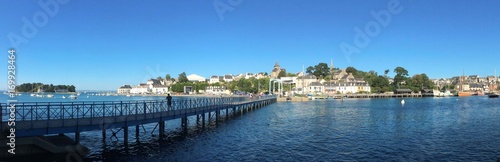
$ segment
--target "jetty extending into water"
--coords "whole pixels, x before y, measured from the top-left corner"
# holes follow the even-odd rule
[[[41,152],[58,153],[64,152],[69,147],[65,144],[61,145],[61,141],[72,141],[72,139],[64,135],[64,133],[75,133],[72,147],[79,147],[80,136],[80,132],[102,130],[102,140],[106,143],[106,131],[115,128],[119,128],[123,133],[124,137],[123,142],[128,145],[129,127],[135,126],[135,134],[138,139],[140,130],[139,126],[144,124],[157,123],[158,131],[161,137],[165,132],[165,120],[181,119],[181,127],[187,131],[189,116],[196,116],[196,123],[203,127],[211,121],[215,121],[216,126],[221,120],[228,120],[231,115],[241,114],[270,104],[276,102],[276,97],[272,96],[264,96],[259,98],[237,97],[196,98],[192,99],[173,100],[170,104],[165,100],[127,101],[113,101],[107,102],[103,101],[89,102],[30,102],[0,103],[2,107],[0,114],[2,121],[0,125],[1,134],[0,157],[6,157],[11,156],[7,150],[11,148],[6,144],[11,139],[5,139],[10,133],[12,127],[9,123],[9,118],[14,116],[15,120],[15,129],[16,153],[33,154]],[[13,104],[15,105],[15,111],[13,112],[7,107]],[[117,133],[113,131],[113,136]],[[56,135],[49,137],[46,135]]]
[[[321,99],[336,99],[355,98],[400,98],[419,97],[423,97],[423,95],[418,93],[408,93],[406,94],[344,94],[324,95],[320,96],[300,97],[284,97],[278,98],[279,103],[280,102],[289,101],[296,101],[300,102],[301,101],[305,101]]]

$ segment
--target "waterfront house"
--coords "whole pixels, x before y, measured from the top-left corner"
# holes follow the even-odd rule
[[[149,94],[151,92],[151,88],[150,85],[142,83],[137,86],[132,87],[132,89],[130,91],[131,94]]]
[[[228,87],[222,86],[207,86],[205,90],[205,94],[212,95],[217,95],[226,94],[230,94],[227,92],[229,92],[227,88]]]
[[[329,94],[333,94],[337,93],[335,86],[335,82],[325,82],[323,83],[324,89],[324,93]]]
[[[396,89],[394,92],[394,94],[411,94],[412,92],[412,90],[410,89]]]
[[[371,88],[369,84],[367,82],[361,81],[357,81],[359,82],[355,82],[355,84],[357,88],[356,94],[357,93],[369,93],[371,92]]]
[[[313,82],[316,82],[317,80],[316,76],[315,76],[311,74],[307,74],[309,75],[301,76],[297,77],[296,82],[297,88],[301,88],[310,89],[306,87]]]
[[[129,85],[125,85],[121,86],[119,89],[118,87],[117,93],[120,94],[129,94],[131,91],[132,87]]]
[[[470,91],[470,85],[468,84],[462,84],[462,86],[459,85],[461,84],[457,84],[455,88],[455,89],[465,91]]]
[[[357,89],[358,89],[356,85],[355,86],[355,82],[339,82],[335,85],[337,85],[336,88],[337,91],[343,94],[353,94],[358,92]]]
[[[434,90],[432,89],[425,89],[421,90],[421,92],[422,96],[426,96],[431,97],[435,95],[436,95],[438,94],[434,94]]]
[[[472,91],[484,91],[484,86],[482,84],[472,83],[473,84],[469,84],[469,90]]]
[[[308,93],[311,94],[322,94],[325,92],[323,91],[324,89],[323,85],[319,82],[311,82],[308,87]]]
[[[167,94],[169,91],[169,86],[165,85],[153,85],[151,89],[151,92],[154,94]]]

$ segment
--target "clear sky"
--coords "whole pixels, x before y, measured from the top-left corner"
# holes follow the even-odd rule
[[[386,0],[238,0],[125,0],[90,0],[82,1],[70,0],[0,1],[0,48],[5,54],[0,64],[0,72],[5,79],[0,79],[0,89],[7,90],[7,50],[14,47],[17,51],[17,83],[36,82],[76,85],[77,90],[114,90],[124,84],[137,84],[149,78],[170,74],[176,78],[180,72],[194,73],[208,78],[213,75],[266,72],[270,73],[276,60],[289,72],[300,72],[302,68],[333,59],[335,67],[345,68],[349,65],[365,71],[374,70],[380,74],[386,69],[393,69],[398,66],[406,68],[410,74],[425,73],[431,78],[451,77],[461,75],[463,69],[466,75],[493,75],[496,67],[499,71],[500,41],[500,1],[494,0],[475,1],[469,0],[402,0],[398,1]],[[45,7],[37,2],[55,2],[59,5]],[[351,47],[347,52],[342,48],[347,44]],[[372,16],[371,11],[376,13],[382,16]],[[362,33],[356,32],[357,27]]]

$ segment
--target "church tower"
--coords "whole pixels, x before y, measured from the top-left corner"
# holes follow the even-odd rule
[[[333,63],[333,59],[331,59],[330,66],[330,71],[331,79],[334,80],[335,76],[334,78],[335,72]]]
[[[278,61],[276,61],[276,64],[275,64],[273,69],[271,73],[271,78],[278,78],[279,74],[281,71],[280,64],[279,66]]]

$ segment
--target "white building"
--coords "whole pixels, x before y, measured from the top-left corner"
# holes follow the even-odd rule
[[[324,86],[319,82],[311,82],[309,85],[307,91],[308,89],[308,94],[323,94],[324,92]]]
[[[371,92],[371,88],[368,83],[364,82],[344,82],[340,83],[336,83],[335,86],[335,90],[343,94],[352,94],[364,92],[364,93],[369,92],[367,93]]]
[[[296,88],[302,89],[306,90],[310,88],[307,87],[313,82],[317,82],[317,80],[316,76],[312,75],[308,75],[304,76],[300,76],[295,79],[295,82]]]
[[[188,80],[192,82],[205,82],[206,80],[207,79],[203,77],[196,74],[192,74],[188,76],[187,75]]]
[[[223,80],[226,82],[232,82],[234,79],[233,75],[231,74],[227,75],[225,75]]]
[[[214,76],[216,75],[212,76],[211,75],[209,82],[210,84],[214,84],[220,82],[222,77],[218,76]]]
[[[245,79],[254,78],[255,78],[255,75],[251,73],[246,73],[245,75]]]
[[[138,86],[134,86],[130,91],[131,94],[149,94],[151,91],[152,85],[144,84],[139,84]]]
[[[169,86],[163,85],[153,85],[151,91],[152,93],[157,94],[167,94],[169,91]]]
[[[205,94],[216,95],[225,94],[229,94],[229,89],[228,91],[227,87],[223,86],[207,86],[205,90]]]
[[[131,91],[132,87],[129,85],[125,85],[121,86],[119,89],[118,87],[117,93],[120,94],[129,94]]]

